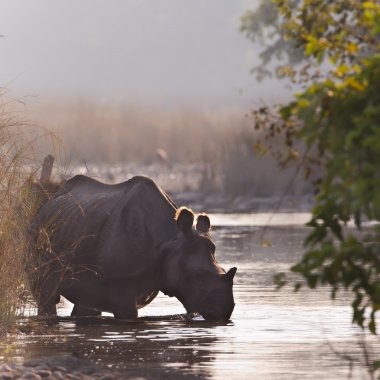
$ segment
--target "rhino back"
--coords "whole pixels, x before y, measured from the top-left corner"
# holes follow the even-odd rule
[[[156,248],[162,241],[173,239],[177,233],[174,221],[175,205],[159,187],[150,179],[143,177],[135,177],[128,181],[115,185],[106,185],[85,176],[77,176],[67,182],[59,192],[40,209],[35,222],[39,229],[42,227],[46,229],[50,239],[51,251],[65,261],[73,265],[82,265],[99,269],[106,277],[114,279],[140,276],[155,270],[159,263],[159,258]]]

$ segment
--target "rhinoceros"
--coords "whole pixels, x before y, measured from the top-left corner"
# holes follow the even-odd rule
[[[29,269],[32,293],[37,303],[39,315],[56,315],[56,307],[61,295],[74,304],[72,316],[98,315],[103,311],[112,312],[115,318],[132,319],[137,318],[137,310],[151,302],[160,291],[167,295],[176,297],[183,305],[188,313],[199,313],[205,320],[228,320],[234,308],[233,283],[236,267],[231,268],[227,273],[215,259],[215,245],[210,237],[210,218],[205,214],[199,214],[194,225],[195,214],[189,209],[184,207],[178,208],[166,193],[152,180],[146,177],[137,176],[119,184],[109,185],[79,174],[67,181],[57,193],[43,204],[32,221],[30,231],[32,252]]]

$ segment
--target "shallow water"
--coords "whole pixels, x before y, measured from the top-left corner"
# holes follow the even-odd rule
[[[123,371],[129,376],[169,379],[193,378],[217,379],[346,379],[349,374],[349,361],[342,356],[347,355],[354,361],[353,378],[366,378],[366,369],[360,362],[364,360],[363,351],[360,347],[360,330],[350,325],[351,311],[349,307],[349,295],[343,294],[334,302],[330,301],[327,289],[294,293],[290,287],[277,292],[273,287],[272,277],[275,272],[287,270],[291,264],[301,257],[303,250],[302,241],[308,230],[301,225],[308,219],[308,214],[248,215],[227,215],[219,214],[210,216],[214,226],[212,234],[217,246],[217,260],[227,269],[232,266],[238,266],[234,289],[236,306],[230,323],[209,323],[198,317],[188,320],[179,301],[160,294],[150,305],[140,311],[140,319],[135,322],[118,321],[106,315],[100,318],[70,318],[71,306],[66,300],[59,305],[60,318],[44,319],[33,317],[20,320],[20,324],[32,325],[31,333],[12,336],[0,347],[0,360],[18,362],[46,355],[75,354]],[[366,344],[372,353],[380,357],[380,341],[367,336]]]

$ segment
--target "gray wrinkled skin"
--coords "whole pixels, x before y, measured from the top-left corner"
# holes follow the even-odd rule
[[[104,311],[112,312],[116,318],[136,318],[138,309],[152,301],[159,291],[177,298],[188,312],[199,312],[205,319],[229,320],[234,307],[232,287],[236,268],[232,268],[228,273],[215,260],[215,246],[209,235],[210,221],[207,215],[200,214],[194,229],[194,214],[189,209],[183,208],[178,209],[168,196],[151,180],[145,177],[136,177],[117,185],[107,185],[85,176],[76,176],[65,183],[61,190],[41,207],[30,227],[32,249],[29,269],[32,292],[37,302],[39,315],[56,314],[56,304],[62,295],[74,304],[72,315],[97,315]]]

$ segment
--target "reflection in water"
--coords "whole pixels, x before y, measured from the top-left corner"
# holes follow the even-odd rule
[[[37,324],[43,333],[24,337],[20,336],[14,344],[17,349],[4,352],[4,359],[29,359],[42,356],[68,354],[78,355],[108,367],[124,371],[130,376],[145,376],[151,378],[186,378],[195,375],[200,378],[211,378],[209,363],[216,358],[209,354],[209,347],[218,346],[218,341],[223,334],[212,333],[213,330],[222,329],[233,323],[223,324],[211,324],[202,320],[198,322],[187,322],[183,316],[159,317],[158,318],[148,317],[142,318],[135,322],[119,321],[109,317],[95,318],[57,318],[49,319],[33,318],[32,323]],[[206,336],[205,330],[210,331]]]
[[[362,359],[362,351],[357,343],[358,330],[350,324],[349,294],[342,294],[333,304],[326,289],[294,293],[290,287],[278,292],[273,289],[272,277],[275,272],[288,270],[289,266],[301,257],[303,249],[302,242],[307,230],[302,227],[276,225],[266,229],[263,237],[264,227],[244,225],[243,221],[234,216],[233,226],[216,226],[212,233],[217,246],[216,256],[223,267],[238,266],[234,289],[236,306],[230,323],[224,324],[207,322],[199,319],[185,320],[184,309],[178,301],[160,294],[150,305],[140,311],[141,318],[135,322],[118,321],[106,315],[101,318],[70,318],[71,306],[66,302],[61,303],[59,310],[60,318],[53,319],[29,318],[26,322],[33,325],[32,333],[9,338],[7,346],[0,346],[0,360],[5,361],[21,361],[41,356],[73,353],[109,367],[121,369],[129,376],[163,379],[200,378],[229,379],[346,379],[348,374],[348,362],[335,353],[347,354],[355,360]],[[362,365],[355,365],[353,378],[362,378],[366,371]],[[367,342],[374,352],[380,352],[380,342],[372,337]],[[264,247],[261,243],[264,238],[269,243]]]

